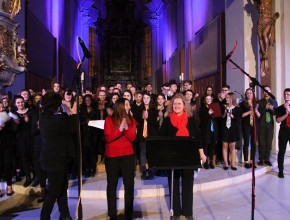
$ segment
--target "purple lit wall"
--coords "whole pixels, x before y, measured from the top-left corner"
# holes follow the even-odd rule
[[[163,48],[163,60],[167,60],[173,53],[177,46],[177,40],[176,35],[175,24],[172,23],[172,21],[170,21],[170,16],[163,16],[163,18],[159,25],[159,26],[161,29],[160,30],[163,36],[162,38]]]
[[[216,0],[185,0],[191,2],[191,6],[193,23],[192,28],[194,33],[201,29],[203,26],[209,22],[220,13],[224,12],[225,8],[225,4],[224,1]]]

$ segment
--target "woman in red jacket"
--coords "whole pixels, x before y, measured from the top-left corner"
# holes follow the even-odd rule
[[[125,214],[127,219],[132,219],[133,209],[134,192],[135,160],[134,152],[132,144],[136,137],[136,123],[130,112],[130,104],[128,100],[124,98],[121,98],[116,101],[114,110],[112,116],[105,119],[104,133],[106,142],[105,154],[106,158],[107,186],[107,194],[108,214],[111,220],[113,219],[117,219],[116,196],[116,191],[118,183],[120,172],[123,179],[125,194]]]

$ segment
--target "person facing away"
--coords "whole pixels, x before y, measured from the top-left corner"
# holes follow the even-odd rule
[[[125,211],[126,219],[132,219],[134,194],[135,160],[135,156],[133,146],[133,142],[136,137],[136,122],[130,113],[130,104],[128,100],[124,98],[121,98],[116,101],[113,114],[105,119],[104,132],[106,143],[105,154],[106,158],[105,163],[107,175],[107,194],[108,214],[111,220],[117,219],[116,191],[118,183],[118,179],[121,173],[123,180],[125,192]]]
[[[189,137],[198,138],[198,129],[197,124],[194,117],[192,117],[192,112],[190,106],[183,95],[181,93],[177,93],[172,99],[170,105],[167,106],[167,112],[160,129],[160,136],[170,136]],[[174,169],[173,192],[173,202],[174,220],[179,220],[181,215],[185,216],[187,220],[193,219],[193,193],[194,169]],[[199,150],[200,157],[203,162],[206,162],[206,157],[204,153],[202,147]],[[171,172],[168,172],[168,181],[171,188]],[[183,178],[181,183],[182,187],[181,198],[180,195],[180,178]]]
[[[67,190],[68,186],[67,173],[68,163],[71,158],[75,157],[74,146],[74,136],[78,130],[77,121],[77,117],[75,114],[70,116],[65,113],[60,113],[62,101],[60,94],[48,92],[43,97],[41,101],[42,111],[39,120],[39,125],[42,142],[40,157],[41,165],[42,169],[47,172],[48,184],[47,191],[41,212],[40,220],[47,220],[49,219],[56,200],[60,214],[60,219],[65,220],[72,219],[70,215],[68,205]]]

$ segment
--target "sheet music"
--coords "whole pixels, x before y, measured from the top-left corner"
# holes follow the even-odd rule
[[[95,127],[100,129],[104,129],[104,126],[105,120],[92,120],[88,122],[88,126],[90,126]]]

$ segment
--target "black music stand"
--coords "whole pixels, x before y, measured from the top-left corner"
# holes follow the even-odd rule
[[[189,137],[185,137],[151,136],[146,139],[147,155],[148,165],[153,168],[160,169],[171,169],[172,176],[171,177],[171,190],[170,215],[170,219],[173,219],[173,187],[174,173],[174,169],[196,169],[201,167],[199,152],[197,147],[196,140]]]

